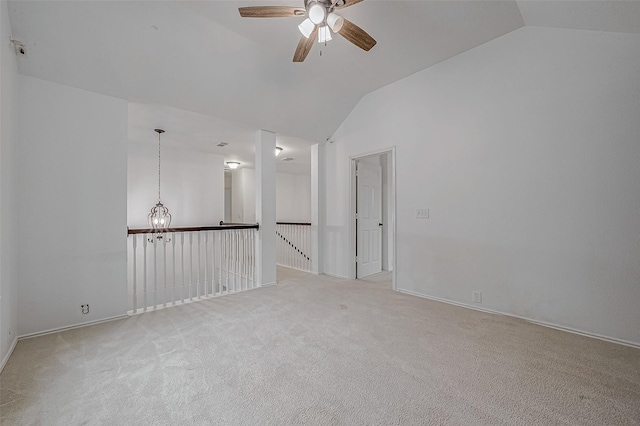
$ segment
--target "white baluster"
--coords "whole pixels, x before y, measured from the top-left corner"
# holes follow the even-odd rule
[[[201,234],[199,231],[197,234],[198,253],[197,272],[197,297],[201,299],[201,244]]]
[[[164,279],[163,288],[163,307],[167,308],[166,307],[167,301],[167,274],[166,249],[167,241],[166,239],[167,237],[165,233],[162,240],[163,244],[163,281]]]
[[[180,232],[181,240],[181,273],[180,298],[183,303],[185,298],[184,287],[185,278],[184,269],[184,232]]]
[[[136,265],[137,247],[137,234],[132,234],[132,250],[133,254],[132,259],[132,267],[133,273],[132,277],[133,305],[133,310],[134,315],[137,311],[137,281],[136,277],[137,271]]]
[[[157,238],[154,237],[153,243],[154,253],[154,263],[153,261],[154,267],[154,280],[153,301],[153,306],[155,310],[157,306],[156,302],[157,292],[157,242]]]
[[[213,259],[214,267],[214,283],[215,287],[214,290],[214,294],[217,295],[221,294],[222,287],[221,278],[221,255],[222,251],[221,246],[221,231],[215,231],[214,234],[214,261]]]
[[[297,257],[297,261],[298,269],[302,269],[303,267],[302,261],[303,259],[301,252],[302,252],[302,236],[301,232],[302,230],[301,226],[295,226],[296,232],[296,237]]]
[[[251,230],[244,230],[244,261],[245,265],[244,272],[244,288],[245,290],[249,289],[248,275],[249,273],[249,261],[250,263],[249,254],[249,233],[247,233]]]
[[[233,230],[229,230],[227,233],[227,244],[228,248],[227,253],[227,275],[226,294],[230,293],[232,285],[233,273]]]
[[[146,311],[148,306],[147,299],[147,246],[148,238],[146,232],[143,236],[143,301],[144,303],[143,310]]]
[[[172,241],[172,271],[173,275],[172,288],[172,293],[171,297],[172,303],[175,307],[176,301],[176,264],[175,253],[176,241],[175,241],[178,234],[176,233],[177,234],[173,234],[171,241]]]
[[[241,245],[241,241],[240,237],[241,235],[241,230],[235,230],[235,239],[236,245],[235,249],[236,261],[235,265],[236,271],[234,282],[234,292],[238,291],[240,290],[241,276],[241,251],[240,253]]]
[[[204,265],[204,296],[206,297],[208,294],[208,232],[204,232],[204,246],[205,250]]]
[[[258,286],[257,279],[257,267],[256,250],[255,246],[257,235],[258,230],[254,230],[252,234],[252,245],[253,249],[252,266],[252,288],[256,288]]]
[[[193,301],[193,292],[192,288],[193,284],[193,233],[189,232],[189,247],[190,245],[189,260],[190,265],[189,272],[189,297],[190,301]]]

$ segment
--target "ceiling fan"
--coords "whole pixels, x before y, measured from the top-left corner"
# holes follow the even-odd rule
[[[307,17],[298,27],[302,34],[293,58],[293,62],[303,62],[311,49],[316,36],[319,43],[325,43],[331,39],[332,32],[340,35],[363,50],[368,51],[376,44],[376,40],[359,27],[336,13],[335,10],[340,10],[358,3],[364,0],[304,0],[304,7],[274,6],[239,7],[239,12],[242,17],[259,18],[286,17]]]

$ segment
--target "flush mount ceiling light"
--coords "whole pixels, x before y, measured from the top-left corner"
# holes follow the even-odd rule
[[[153,207],[148,215],[148,220],[149,226],[157,232],[156,239],[162,239],[162,235],[160,233],[165,229],[169,227],[171,220],[171,216],[167,208],[161,203],[161,149],[160,140],[161,134],[165,132],[163,129],[153,129],[158,135],[158,203]]]
[[[226,162],[227,166],[232,170],[234,170],[238,168],[241,163],[240,162],[230,161],[231,162]]]
[[[277,147],[276,145],[275,151],[275,155],[276,157],[281,153],[283,149],[281,147]]]
[[[363,50],[368,51],[376,44],[376,40],[359,27],[336,13],[335,11],[354,5],[364,0],[304,0],[304,7],[274,6],[262,6],[240,7],[239,12],[242,17],[257,18],[292,17],[306,17],[298,26],[302,35],[293,57],[293,62],[303,62],[309,54],[317,35],[318,42],[325,43],[332,39],[332,32],[341,36]]]

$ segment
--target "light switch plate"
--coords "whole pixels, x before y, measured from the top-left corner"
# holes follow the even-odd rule
[[[416,218],[423,219],[428,219],[429,217],[429,209],[417,209],[416,212]]]

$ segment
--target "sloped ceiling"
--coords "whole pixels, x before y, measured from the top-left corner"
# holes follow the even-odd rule
[[[368,0],[343,10],[343,15],[370,33],[379,43],[369,52],[364,52],[337,36],[325,47],[316,43],[305,63],[292,63],[291,59],[300,36],[297,27],[301,18],[241,19],[236,8],[253,5],[302,5],[302,0],[169,2],[112,0],[108,1],[12,1],[9,5],[13,36],[27,45],[28,56],[19,58],[19,73],[138,102],[172,107],[239,123],[242,131],[264,129],[314,142],[323,141],[331,135],[363,95],[525,25],[551,26],[609,31],[640,32],[640,3],[609,1],[384,1]]]

